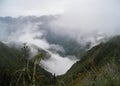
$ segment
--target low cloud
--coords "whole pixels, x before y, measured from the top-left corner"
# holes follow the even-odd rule
[[[57,51],[64,52],[65,52],[64,48],[61,46],[57,44],[51,44],[46,40],[45,35],[46,34],[44,30],[40,27],[42,27],[41,24],[44,24],[39,22],[35,23],[28,21],[30,22],[24,22],[24,24],[22,23],[19,25],[16,24],[18,23],[12,23],[14,24],[1,22],[0,23],[1,24],[3,28],[0,33],[2,33],[0,37],[0,40],[6,43],[7,41],[7,43],[11,43],[12,46],[12,42],[17,44],[21,44],[20,45],[24,43],[28,43],[26,44],[30,47],[31,51],[30,50],[31,54],[30,56],[32,57],[37,54],[39,48],[44,50],[45,51],[50,54],[50,58],[49,58],[46,60],[41,60],[43,61],[39,64],[42,64],[44,68],[48,71],[57,74],[55,75],[59,75],[64,73],[78,60],[74,59],[71,59],[68,57],[67,56],[65,57],[60,56],[57,52]],[[55,52],[51,51],[54,50]],[[21,21],[17,22],[20,23],[20,22]]]
[[[52,22],[52,24],[51,24],[55,31],[61,34],[67,35],[75,39],[79,42],[86,41],[93,41],[92,39],[96,39],[94,41],[99,38],[102,36],[111,36],[115,35],[120,34],[120,1],[118,0],[70,0],[66,5],[64,12],[58,19],[57,21]],[[99,37],[100,33],[102,35]],[[98,38],[96,38],[97,36]]]
[[[59,54],[55,53],[50,54],[52,55],[51,58],[48,59],[44,61],[44,60],[40,63],[42,63],[44,68],[49,71],[56,74],[56,75],[60,75],[66,73],[69,68],[70,70],[70,67],[78,60],[74,58],[75,59],[70,59],[67,57],[61,57]]]

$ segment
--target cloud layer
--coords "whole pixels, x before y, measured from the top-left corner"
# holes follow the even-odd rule
[[[58,20],[58,21],[53,22],[52,24],[56,31],[56,32],[60,33],[60,32],[68,35],[73,37],[79,41],[83,38],[88,40],[90,37],[90,40],[93,36],[100,35],[106,35],[108,36],[113,35],[120,34],[120,1],[118,0],[70,0],[70,3],[69,1],[67,5],[66,3],[66,7],[64,12]]]
[[[10,20],[10,22],[9,22],[5,20],[5,22],[4,21],[0,21],[0,25],[1,25],[3,29],[0,29],[0,41],[2,41],[6,43],[7,41],[7,43],[12,42],[20,44],[20,45],[24,43],[28,43],[26,44],[30,47],[31,51],[31,55],[30,56],[32,57],[37,54],[39,48],[44,50],[45,51],[50,54],[50,58],[49,58],[44,61],[43,59],[42,62],[39,64],[42,64],[45,69],[52,73],[55,73],[57,75],[63,74],[78,60],[74,59],[70,59],[68,56],[64,57],[60,56],[57,52],[58,51],[65,52],[63,47],[57,44],[51,44],[46,40],[45,35],[45,30],[42,29],[42,27],[48,26],[47,25],[46,23],[45,26],[44,26],[44,22],[40,20],[39,22],[31,22],[29,18],[27,22],[21,23],[24,21],[26,17],[25,18],[21,18],[17,18],[17,21],[13,22],[12,19],[14,20],[12,17]],[[55,51],[54,52],[52,51],[51,50],[51,49]],[[21,19],[24,20],[21,22]],[[5,23],[6,21],[8,23]],[[8,17],[7,19],[9,19]]]
[[[21,16],[36,15],[36,16],[45,15],[54,14],[52,15],[57,14],[59,14],[63,12],[64,8],[64,2],[65,4],[64,0],[0,0],[0,14],[1,12],[0,16],[11,16],[16,17]]]

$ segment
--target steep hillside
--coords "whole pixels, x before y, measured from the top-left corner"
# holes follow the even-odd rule
[[[58,78],[61,80],[58,80],[60,84],[62,82],[68,86],[99,86],[119,86],[120,82],[119,83],[120,79],[120,36],[115,36],[117,37],[114,37],[107,42],[105,43],[101,43],[100,45],[96,46],[91,49],[82,57],[80,61],[76,62],[66,74]]]
[[[5,43],[0,42],[0,68],[3,68],[16,67],[20,65],[19,63],[21,62],[18,62],[18,58],[20,58],[21,54],[20,56],[20,51],[14,48],[11,48],[4,44]]]
[[[25,85],[26,83],[26,86],[30,86],[30,85],[32,82],[33,73],[35,65],[34,66],[34,62],[28,60],[23,58],[22,57],[23,54],[22,53],[19,49],[9,47],[3,43],[1,41],[0,44],[0,86],[23,86],[23,80]],[[52,74],[44,70],[44,69],[37,65],[35,77],[36,81],[36,83],[42,86],[46,85],[50,85],[53,84],[52,79]]]

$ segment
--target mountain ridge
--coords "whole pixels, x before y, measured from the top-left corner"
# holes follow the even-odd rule
[[[87,85],[83,85],[83,82],[86,81],[87,84],[87,81],[85,80],[83,79],[89,79],[89,78],[91,79],[88,84],[90,85],[92,83],[97,85],[94,86],[102,86],[110,84],[109,86],[115,85],[113,86],[119,86],[119,81],[118,83],[120,76],[119,78],[120,68],[119,70],[120,64],[120,36],[115,36],[105,43],[102,43],[96,46],[95,46],[86,52],[86,54],[82,57],[80,61],[78,61],[69,69],[67,73],[63,75],[58,77],[58,80],[64,81],[64,85],[65,84],[68,86],[89,86]],[[106,83],[103,81],[101,81],[102,85],[100,85],[98,84],[96,79],[102,77],[104,81],[105,78],[107,80],[109,80],[110,78],[111,83],[109,82]],[[106,70],[111,66],[111,71],[115,71],[117,75],[118,76],[114,76],[116,74],[109,74],[108,72],[106,73],[105,70]],[[113,75],[116,79],[115,80],[111,79]],[[110,77],[105,77],[104,72],[105,73],[107,74],[105,75],[108,76]],[[101,73],[101,77],[97,77],[100,75]],[[96,76],[95,78],[92,76]],[[116,80],[116,84],[114,81]],[[109,66],[108,68],[107,66],[108,66]],[[96,74],[98,75],[95,75]],[[88,77],[89,76],[91,77]],[[67,84],[68,83],[70,84]]]

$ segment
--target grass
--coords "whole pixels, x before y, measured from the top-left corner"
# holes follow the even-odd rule
[[[71,76],[69,75],[69,76],[67,76],[67,80],[63,81],[62,83],[58,81],[59,84],[61,83],[61,85],[60,86],[62,86],[62,83],[64,83],[64,85],[63,86],[119,86],[120,85],[120,63],[118,63],[116,60],[117,57],[114,57],[108,62],[100,67],[99,68],[94,65],[94,62],[92,60],[87,60],[91,62],[91,64],[93,64],[91,65],[90,70],[86,70],[84,72],[78,74],[76,76],[74,75],[74,76]],[[62,80],[61,78],[60,80]],[[92,65],[93,65],[93,66]],[[84,66],[85,67],[85,66]],[[70,77],[69,77],[70,76]],[[64,78],[64,77],[63,77]]]

